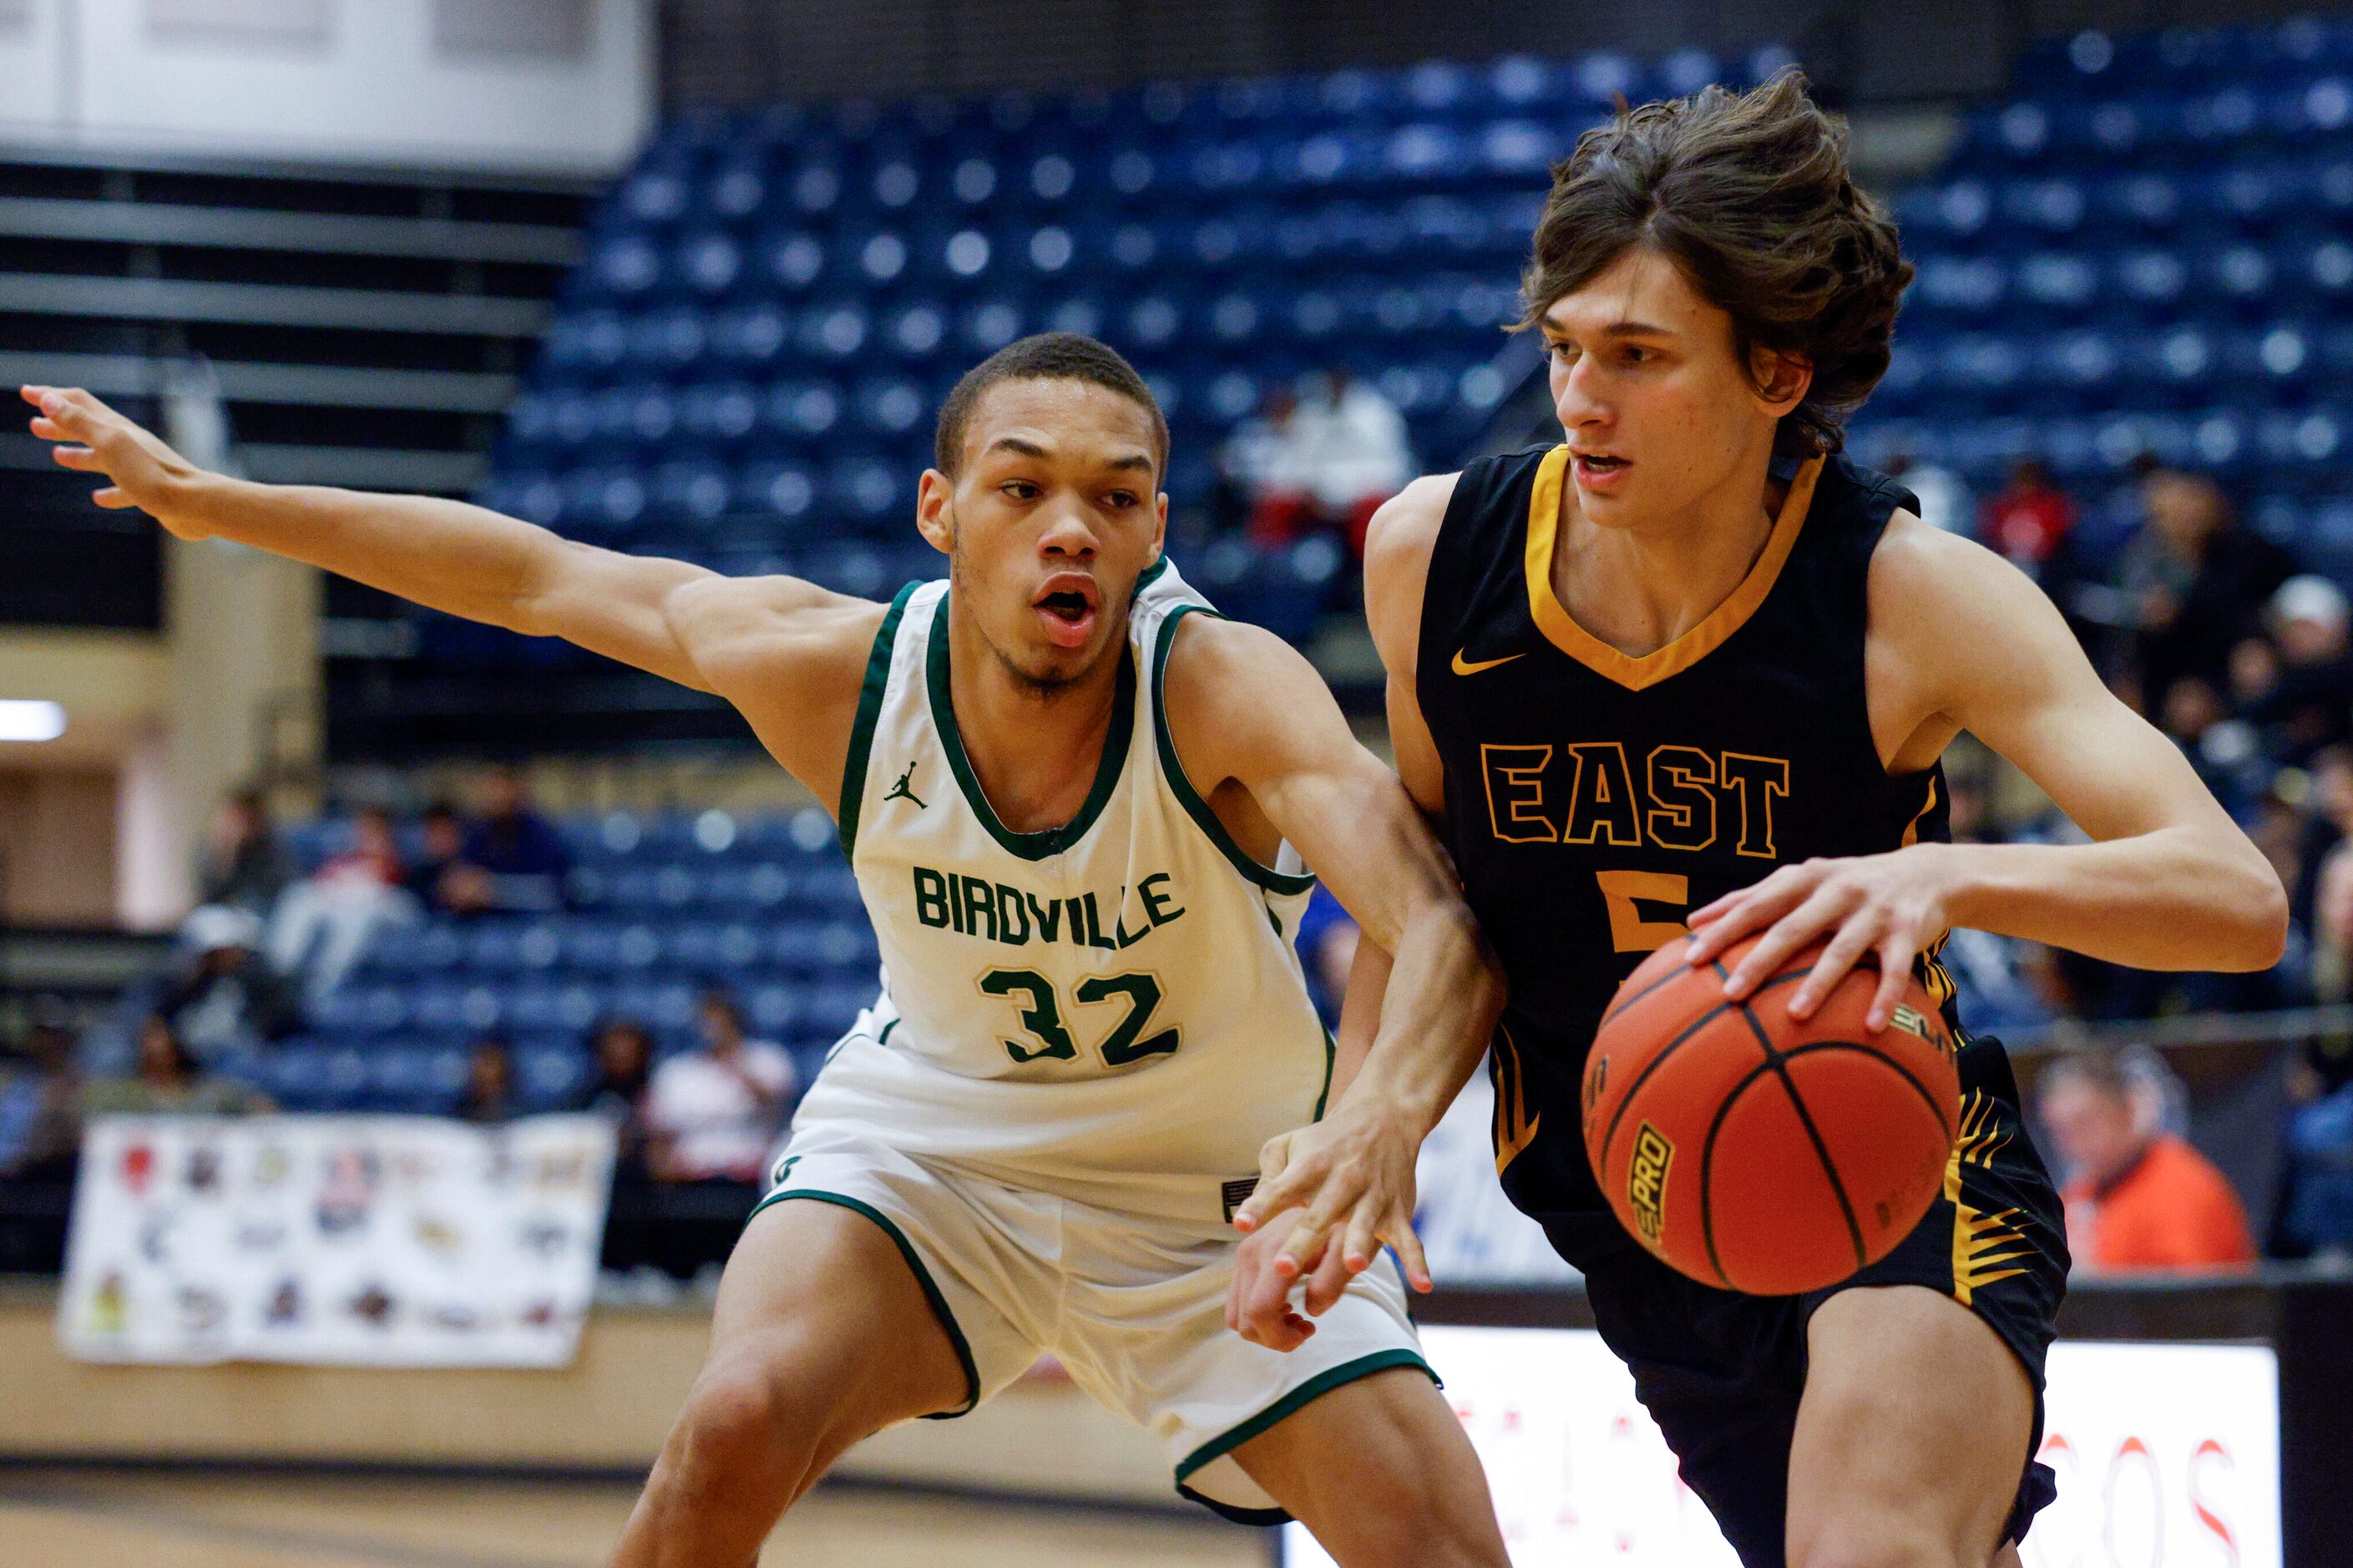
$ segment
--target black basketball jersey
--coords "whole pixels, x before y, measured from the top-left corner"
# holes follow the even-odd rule
[[[1507,1193],[1524,1211],[1565,1219],[1605,1207],[1581,1142],[1577,1098],[1585,1058],[1602,1012],[1621,979],[1649,952],[1682,932],[1686,913],[1793,860],[1881,852],[1947,834],[1942,768],[1891,776],[1873,743],[1865,700],[1866,572],[1890,514],[1918,503],[1890,479],[1832,455],[1797,468],[1762,554],[1725,603],[1665,648],[1630,658],[1578,627],[1554,595],[1549,572],[1569,453],[1556,447],[1474,461],[1459,477],[1428,569],[1417,672],[1419,704],[1445,767],[1444,831],[1469,901],[1506,970],[1511,994],[1493,1042],[1497,1161]],[[1922,980],[1952,1021],[1953,984],[1932,956],[1922,963]]]

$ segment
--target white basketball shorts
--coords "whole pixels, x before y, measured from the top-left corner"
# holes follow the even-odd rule
[[[855,1128],[817,1125],[797,1128],[776,1164],[771,1189],[754,1213],[790,1200],[828,1203],[862,1215],[886,1232],[910,1264],[965,1366],[967,1398],[934,1419],[963,1415],[1019,1377],[1043,1353],[1052,1353],[1090,1396],[1156,1434],[1169,1456],[1178,1492],[1233,1520],[1266,1525],[1288,1518],[1230,1457],[1230,1451],[1332,1389],[1388,1368],[1410,1367],[1432,1377],[1406,1312],[1406,1289],[1394,1260],[1383,1254],[1318,1321],[1315,1335],[1289,1353],[1250,1343],[1226,1326],[1224,1312],[1239,1238],[1229,1228],[1145,1217],[1007,1185],[911,1156]]]

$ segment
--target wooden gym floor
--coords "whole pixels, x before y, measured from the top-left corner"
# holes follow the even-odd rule
[[[280,1474],[0,1469],[0,1568],[95,1568],[120,1563],[158,1568],[588,1568],[603,1563],[636,1495],[633,1484],[361,1479]],[[918,1495],[849,1487],[821,1489],[790,1515],[770,1541],[761,1563],[884,1568],[952,1561],[963,1568],[1266,1568],[1265,1535],[1208,1516],[1130,1514]]]

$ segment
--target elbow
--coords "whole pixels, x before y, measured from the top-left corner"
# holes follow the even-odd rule
[[[2279,877],[2268,861],[2256,853],[2242,881],[2241,890],[2233,895],[2229,962],[2216,963],[2214,968],[2234,972],[2260,972],[2277,966],[2284,954],[2290,922],[2289,900]]]

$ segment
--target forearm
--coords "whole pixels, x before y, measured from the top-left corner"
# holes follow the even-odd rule
[[[1379,1029],[1386,989],[1394,965],[1389,954],[1370,940],[1360,940],[1355,952],[1338,1026],[1335,1033],[1335,1057],[1328,1099],[1335,1104],[1344,1097],[1363,1066]]]
[[[548,562],[565,543],[547,530],[464,503],[434,498],[370,494],[322,487],[267,485],[204,474],[182,487],[169,523],[307,563],[434,609],[519,631],[536,630],[524,624],[531,597],[548,574]]]
[[[1377,1023],[1360,1062],[1344,1085],[1347,1103],[1380,1109],[1398,1121],[1417,1141],[1435,1126],[1482,1057],[1505,998],[1504,979],[1467,910],[1450,897],[1430,900],[1406,922],[1378,999]],[[1335,1063],[1335,1102],[1343,1092]],[[1369,956],[1360,949],[1359,966]]]
[[[1921,847],[1947,859],[1949,922],[2059,947],[2108,962],[2150,970],[2246,971],[2266,969],[2278,961],[2286,921],[2284,896],[2275,875],[2253,846],[2188,826],[2172,826],[2126,837],[2073,846],[1971,845]]]

